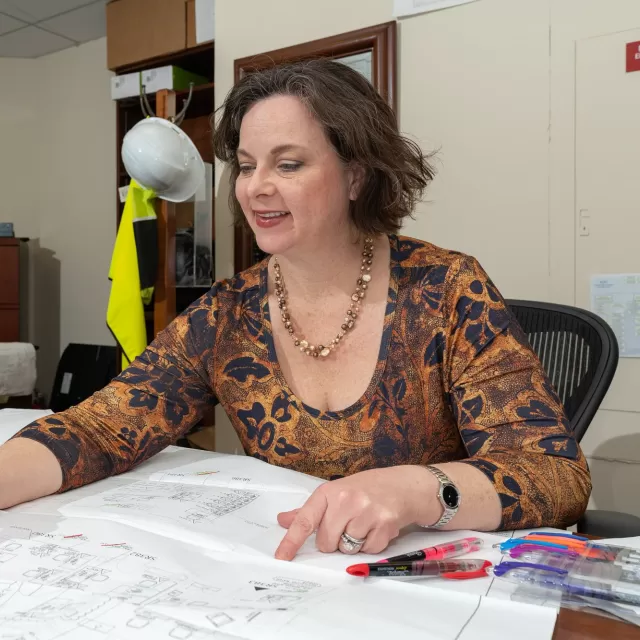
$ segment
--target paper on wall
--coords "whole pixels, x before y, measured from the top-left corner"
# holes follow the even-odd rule
[[[429,12],[435,11],[473,2],[478,0],[395,0],[393,16],[397,18]]]
[[[619,274],[595,275],[591,277],[591,310],[607,322],[616,336],[618,342],[620,357],[640,357],[640,273],[632,274]]]
[[[196,43],[198,44],[210,41],[215,38],[215,0],[195,0]]]

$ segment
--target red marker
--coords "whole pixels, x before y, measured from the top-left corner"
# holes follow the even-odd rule
[[[487,569],[493,565],[490,561],[476,560],[425,561],[401,562],[390,562],[352,565],[347,568],[347,572],[351,575],[361,577],[409,577],[414,576],[435,577],[464,580],[488,576]]]
[[[404,562],[416,560],[441,560],[455,557],[480,550],[483,545],[483,540],[476,537],[471,537],[415,551],[381,560],[378,562]]]

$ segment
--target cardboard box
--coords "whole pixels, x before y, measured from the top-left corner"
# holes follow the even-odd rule
[[[106,7],[107,39],[107,67],[112,70],[186,49],[186,0],[112,0]]]
[[[141,85],[145,85],[145,93],[150,94],[163,89],[183,90],[189,88],[189,83],[193,81],[195,85],[207,83],[207,79],[174,66],[167,66],[136,72],[113,76],[111,80],[111,98],[115,100],[132,97],[139,96]]]
[[[186,44],[187,48],[195,47],[197,43],[196,38],[196,19],[195,4],[196,0],[187,0],[186,11]]]
[[[116,100],[140,95],[140,84],[141,76],[140,72],[111,76],[111,96],[112,100]]]
[[[190,81],[197,85],[207,83],[207,79],[194,73],[188,72],[176,66],[165,66],[141,71],[141,81],[145,88],[145,93],[154,93],[162,89],[183,90],[189,88]]]

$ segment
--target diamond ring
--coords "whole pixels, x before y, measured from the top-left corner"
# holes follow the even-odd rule
[[[360,548],[366,543],[366,538],[360,539],[351,536],[345,532],[341,534],[341,542],[344,549],[347,553],[354,553],[360,550]]]

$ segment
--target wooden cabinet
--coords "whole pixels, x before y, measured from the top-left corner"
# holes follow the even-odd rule
[[[107,48],[107,65],[109,69],[116,70],[126,65],[132,64],[184,50],[187,45],[187,0],[114,0],[106,6]]]
[[[12,238],[0,238],[0,342],[20,342],[20,248],[21,240]]]

